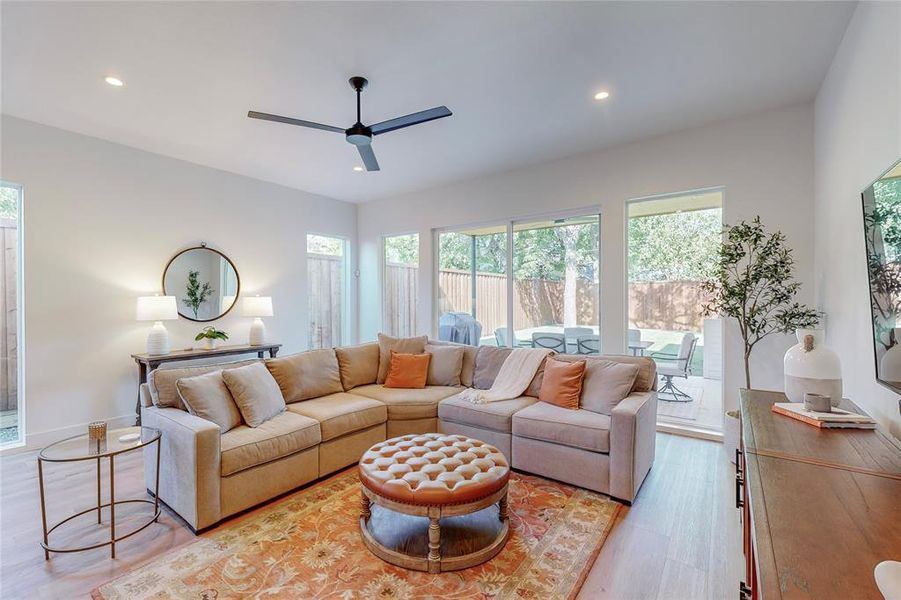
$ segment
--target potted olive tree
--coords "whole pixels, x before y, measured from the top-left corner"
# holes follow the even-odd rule
[[[800,328],[815,327],[821,318],[819,311],[794,301],[801,284],[793,279],[794,261],[791,250],[786,244],[786,237],[782,232],[768,233],[758,217],[752,221],[724,227],[724,240],[719,250],[713,278],[702,283],[702,290],[709,296],[702,309],[704,316],[717,315],[736,319],[742,336],[746,387],[751,389],[750,358],[755,345],[774,333],[790,333]]]

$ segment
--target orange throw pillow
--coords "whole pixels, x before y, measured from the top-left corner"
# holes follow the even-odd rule
[[[384,383],[385,388],[397,388],[420,389],[426,386],[431,355],[427,353],[421,354],[407,354],[391,351],[388,370]]]
[[[581,391],[586,367],[586,361],[566,362],[548,358],[545,364],[543,381],[539,393],[539,400],[565,408],[575,410],[579,409]]]

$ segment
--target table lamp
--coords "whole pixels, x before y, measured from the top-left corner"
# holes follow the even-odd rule
[[[168,333],[161,321],[168,320],[178,320],[176,296],[145,296],[137,298],[136,319],[140,321],[156,321],[147,336],[147,353],[153,355],[167,354],[170,350]]]
[[[243,298],[242,312],[244,316],[255,318],[251,326],[249,340],[249,344],[253,346],[263,345],[265,342],[265,327],[260,317],[269,317],[273,316],[272,297],[255,296]]]

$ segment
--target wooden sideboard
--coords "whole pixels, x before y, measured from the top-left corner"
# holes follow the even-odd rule
[[[259,359],[263,359],[268,351],[270,358],[275,358],[282,344],[276,343],[267,343],[260,345],[227,345],[208,350],[204,349],[189,349],[172,351],[166,354],[158,355],[144,353],[131,355],[138,367],[139,386],[147,381],[147,377],[149,373],[163,364],[173,362],[190,361],[214,357],[221,358],[252,354],[256,354]],[[141,425],[141,407],[139,390],[136,405],[136,426]]]
[[[770,411],[773,403],[788,401],[783,393],[752,390],[741,390],[741,447],[737,455],[736,504],[742,511],[746,573],[739,592],[742,598],[773,600],[785,598],[836,599],[882,599],[873,579],[873,568],[883,560],[901,560],[901,449],[878,431],[853,429],[820,429]],[[844,401],[842,408],[860,411],[851,402]]]

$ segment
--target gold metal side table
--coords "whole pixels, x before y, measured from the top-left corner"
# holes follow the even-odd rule
[[[86,433],[56,442],[42,449],[38,456],[38,470],[43,538],[41,545],[44,550],[45,560],[49,560],[50,552],[77,552],[110,546],[111,558],[115,558],[115,547],[116,543],[141,531],[156,522],[161,512],[158,498],[159,486],[160,444],[161,431],[147,427],[128,427],[108,431],[105,440],[91,441]],[[72,515],[48,528],[46,512],[43,471],[45,463],[61,463],[96,460],[97,470],[97,505]],[[153,499],[139,499],[115,500],[115,456],[147,446],[156,442],[156,469]],[[102,523],[102,512],[103,508],[109,508],[110,540],[90,545],[64,548],[50,546],[49,534],[64,524],[84,515],[96,512],[98,524]],[[153,505],[154,513],[148,521],[125,535],[116,536],[116,506],[127,503],[145,503]],[[109,503],[101,503],[101,461],[104,457],[109,460]],[[122,436],[137,435],[135,439],[121,441]]]

